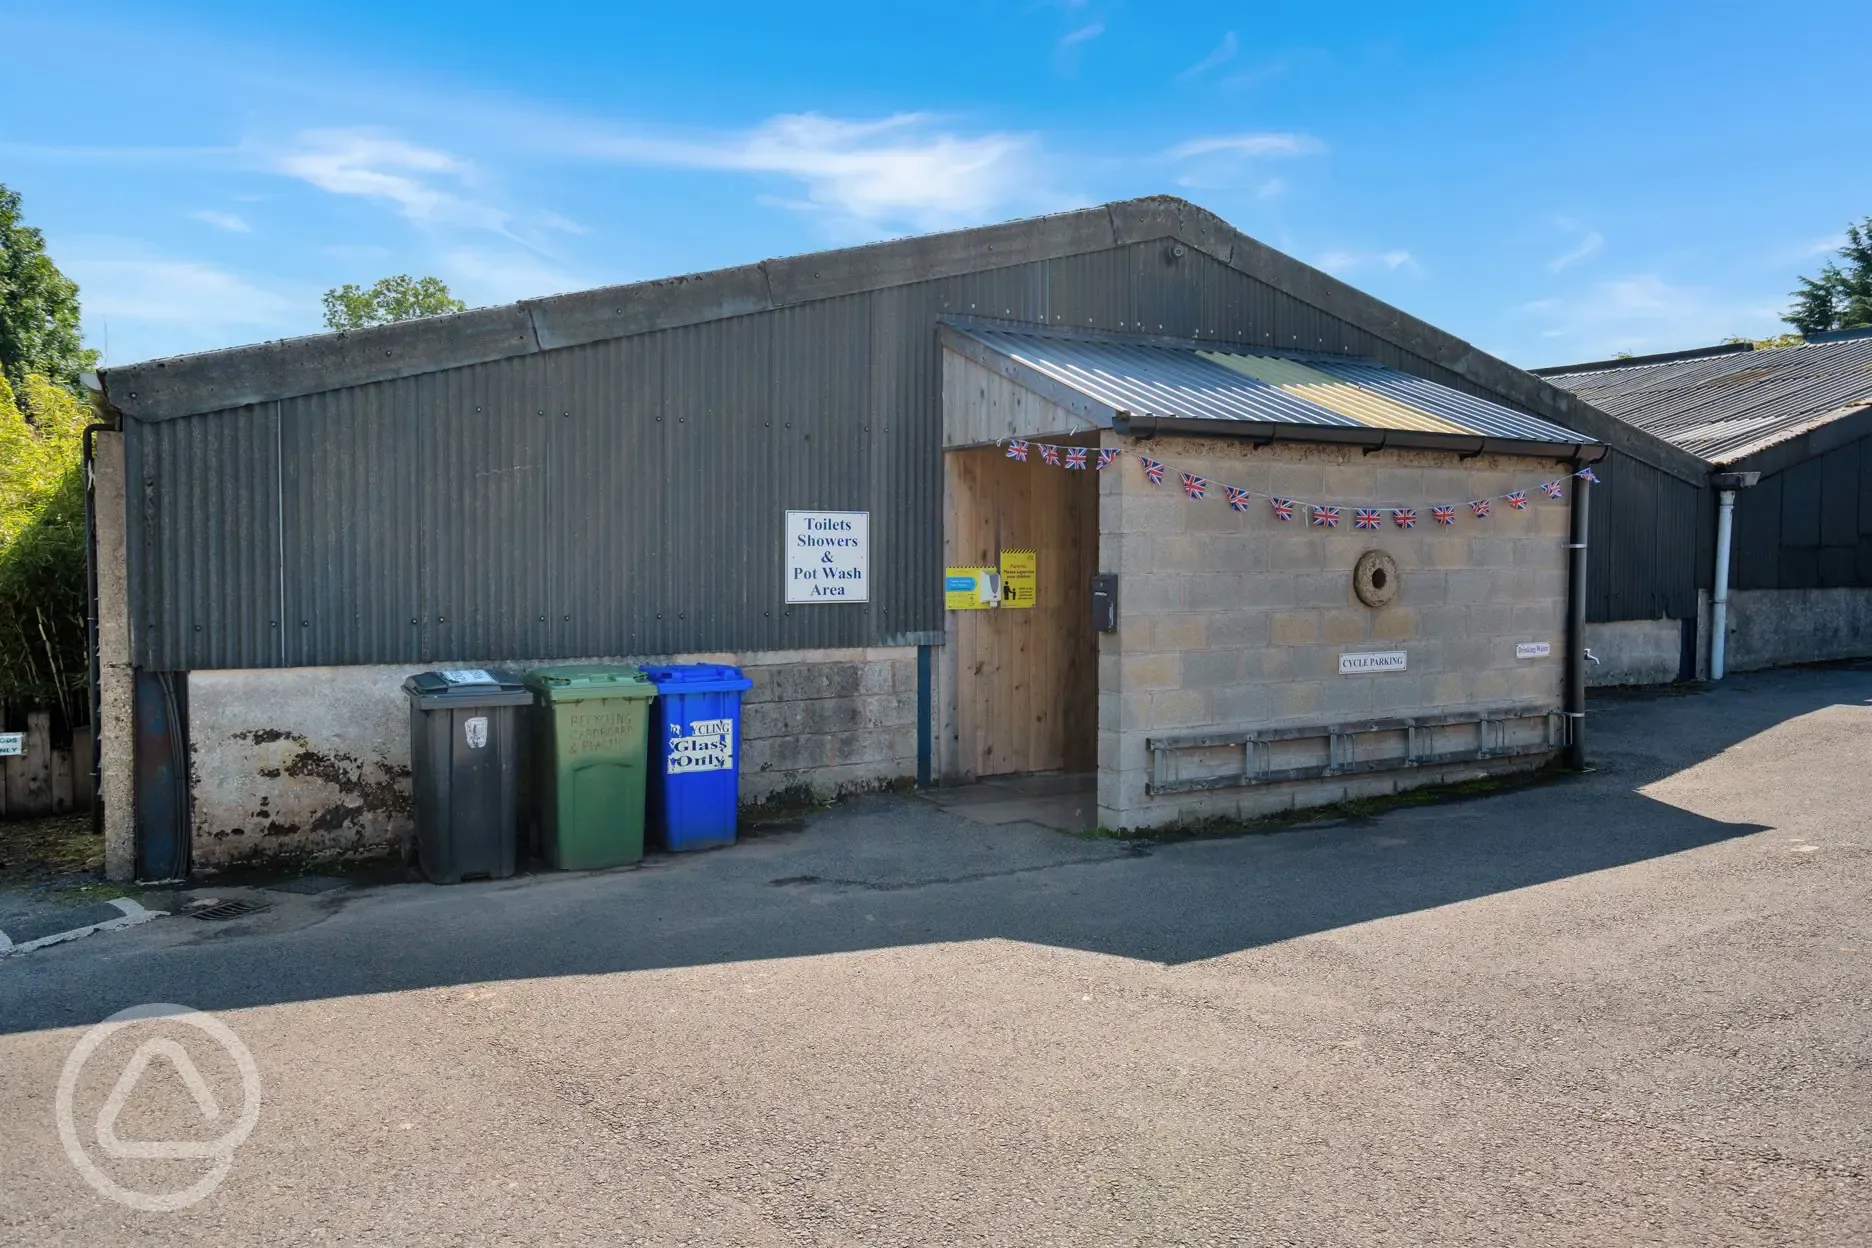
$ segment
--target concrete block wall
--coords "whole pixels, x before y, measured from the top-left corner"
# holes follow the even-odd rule
[[[1457,771],[1416,770],[1363,777],[1150,797],[1148,737],[1191,730],[1305,725],[1526,704],[1559,707],[1563,682],[1568,504],[1541,497],[1537,485],[1569,471],[1561,461],[1419,452],[1360,453],[1357,449],[1182,439],[1133,440],[1106,435],[1125,455],[1101,476],[1100,571],[1120,575],[1118,631],[1100,636],[1100,820],[1108,827],[1144,827],[1227,814],[1244,817],[1451,778]],[[1308,501],[1414,505],[1421,515],[1415,530],[1357,531],[1348,510],[1335,531],[1275,518],[1267,494]],[[1398,561],[1402,585],[1394,602],[1381,610],[1364,607],[1352,593],[1352,566],[1367,549],[1385,550]],[[1347,676],[1337,672],[1340,653],[1405,650],[1407,671]],[[1463,503],[1518,488],[1530,492],[1525,512],[1498,503],[1489,520],[1475,520]],[[1197,472],[1212,481],[1208,498],[1192,503],[1176,481],[1179,469]],[[1142,451],[1171,465],[1163,485],[1149,484],[1137,462]],[[1222,495],[1223,482],[1256,491],[1248,511],[1235,513]],[[1429,519],[1430,503],[1457,504],[1457,524],[1440,528]],[[1549,658],[1517,659],[1519,642],[1548,642]],[[1456,769],[1466,775],[1532,763],[1495,762]]]
[[[188,676],[194,861],[205,868],[280,855],[358,855],[389,850],[412,829],[408,709],[401,683],[413,672],[443,667],[497,666],[524,670],[538,661],[480,661],[426,665],[203,671]],[[785,795],[825,798],[913,779],[916,772],[916,650],[910,647],[659,656],[658,662],[714,662],[741,665],[754,684],[744,697],[739,794],[746,805]]]
[[[1594,687],[1666,684],[1677,680],[1681,674],[1684,624],[1680,619],[1659,619],[1588,623],[1586,633],[1586,647],[1599,662],[1586,664],[1587,684]]]
[[[1782,665],[1872,656],[1872,589],[1843,587],[1806,589],[1741,590],[1731,591],[1726,659],[1729,671],[1748,671]]]

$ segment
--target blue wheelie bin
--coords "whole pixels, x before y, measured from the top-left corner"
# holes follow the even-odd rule
[[[705,664],[644,666],[643,671],[659,692],[652,718],[649,818],[652,835],[667,850],[681,852],[732,844],[736,838],[741,695],[752,683],[737,667]]]

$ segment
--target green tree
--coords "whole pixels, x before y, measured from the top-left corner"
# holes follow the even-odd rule
[[[29,374],[18,394],[0,377],[0,556],[42,508],[69,469],[81,459],[82,429],[92,421],[89,407],[62,386],[36,374]]]
[[[82,347],[77,285],[59,271],[46,254],[42,232],[21,223],[19,193],[0,183],[0,373],[16,392],[25,386],[27,375],[35,372],[77,392],[79,373],[96,366],[97,352]]]
[[[12,387],[0,376],[0,700],[25,706],[57,704],[86,680],[84,486],[81,452],[82,431],[90,419],[90,408],[62,385],[37,374],[28,374],[16,400]]]
[[[1791,293],[1795,303],[1782,318],[1805,335],[1829,330],[1872,326],[1872,216],[1857,224],[1847,226],[1845,243],[1838,251],[1838,260],[1826,262],[1818,277],[1801,277],[1799,289]]]
[[[323,295],[326,327],[333,330],[350,330],[422,317],[462,312],[466,305],[452,296],[447,285],[439,278],[430,275],[415,280],[408,275],[401,274],[380,279],[366,290],[350,282]]]

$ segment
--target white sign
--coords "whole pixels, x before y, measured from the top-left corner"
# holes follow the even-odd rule
[[[1549,657],[1551,653],[1551,644],[1546,642],[1527,642],[1516,644],[1516,659],[1532,659]]]
[[[24,752],[25,733],[20,732],[0,733],[0,757],[22,756]]]
[[[868,602],[868,512],[787,511],[785,533],[786,603]]]
[[[1389,652],[1343,653],[1339,655],[1339,671],[1342,675],[1406,670],[1407,662],[1406,651]]]
[[[450,685],[487,684],[499,683],[490,673],[482,669],[449,669],[438,672]]]
[[[670,723],[666,770],[669,775],[733,769],[734,761],[733,720],[729,718],[692,721],[688,735],[684,735],[682,723]]]
[[[469,749],[479,749],[487,746],[489,723],[487,716],[470,717],[463,723],[466,743]]]

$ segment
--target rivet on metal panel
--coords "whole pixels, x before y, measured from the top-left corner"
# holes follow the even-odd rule
[[[564,621],[568,622],[571,618],[570,613],[563,616]]]

